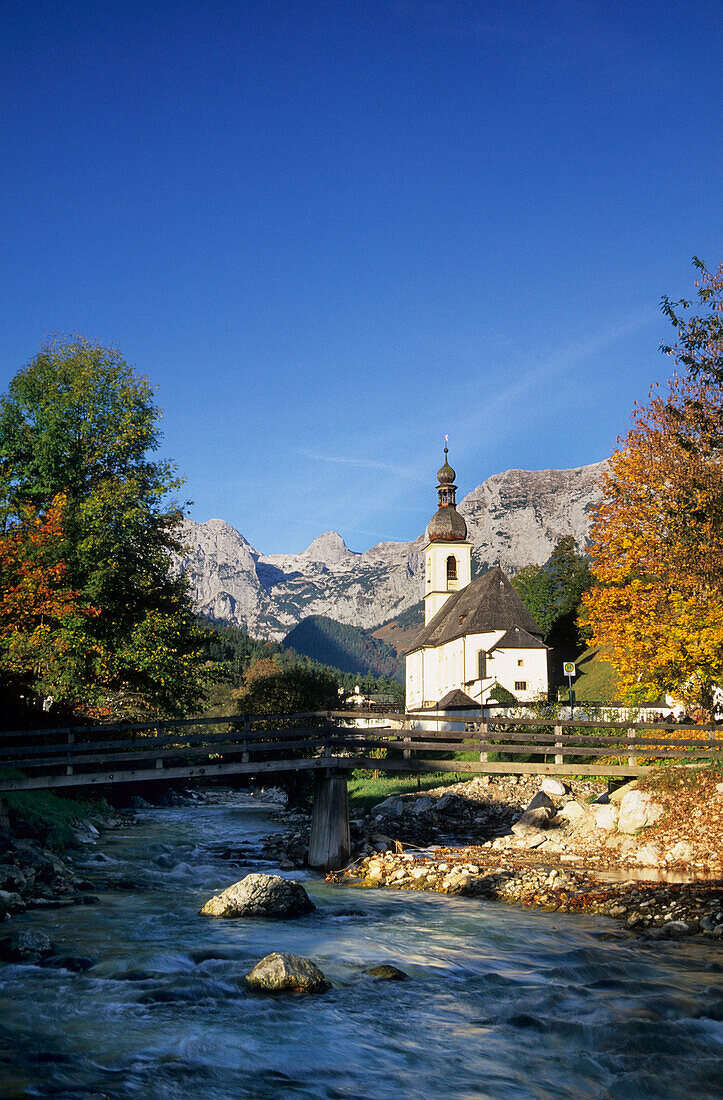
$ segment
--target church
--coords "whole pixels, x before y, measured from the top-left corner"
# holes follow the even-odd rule
[[[456,510],[455,472],[447,462],[448,449],[445,442],[445,461],[438,473],[438,510],[432,517],[426,530],[424,596],[425,624],[406,653],[406,706],[408,711],[430,708],[456,710],[488,703],[496,684],[506,688],[521,704],[548,696],[548,648],[542,640],[542,631],[499,566],[471,580],[471,543],[467,538],[467,527],[463,516]]]

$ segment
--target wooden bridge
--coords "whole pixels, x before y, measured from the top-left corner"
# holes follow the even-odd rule
[[[87,727],[0,732],[0,792],[40,789],[91,788],[165,780],[204,781],[236,775],[263,776],[295,771],[313,771],[317,775],[309,863],[323,870],[345,865],[349,852],[347,774],[358,767],[387,772],[524,773],[619,777],[642,775],[663,760],[681,764],[723,759],[723,727],[567,721],[559,719],[520,719],[423,714],[369,713],[353,710],[262,716],[219,717]]]

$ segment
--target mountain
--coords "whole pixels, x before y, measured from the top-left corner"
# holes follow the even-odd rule
[[[402,613],[422,599],[424,533],[412,543],[384,542],[361,554],[351,551],[335,531],[322,534],[301,554],[262,555],[233,526],[217,518],[201,523],[185,520],[184,537],[188,552],[176,560],[176,567],[188,577],[197,611],[212,618],[237,623],[254,636],[281,640],[302,620],[316,615],[329,618],[369,629]],[[473,547],[473,564],[478,573],[497,563],[508,573],[514,573],[526,563],[546,561],[560,537],[572,533],[582,546],[587,539],[591,512],[600,498],[596,484],[605,466],[605,462],[569,470],[522,471],[512,470],[490,477],[462,500],[457,509],[464,515]]]
[[[324,616],[313,616],[305,619],[292,629],[284,641],[284,645],[323,664],[329,665],[342,671],[364,675],[369,673],[376,677],[387,676],[404,682],[404,663],[390,645],[372,636],[362,628],[348,624],[343,624]]]

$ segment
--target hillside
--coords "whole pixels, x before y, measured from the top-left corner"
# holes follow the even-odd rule
[[[372,631],[372,636],[390,645],[400,657],[404,655],[424,623],[424,606],[422,600],[398,616],[388,620]]]
[[[404,664],[392,647],[385,642],[373,637],[364,629],[347,624],[343,624],[324,616],[312,616],[301,621],[284,639],[284,646],[325,665],[331,666],[344,672],[362,675],[385,676],[404,682]]]

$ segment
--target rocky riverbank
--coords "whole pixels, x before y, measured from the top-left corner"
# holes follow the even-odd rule
[[[0,801],[0,921],[30,909],[44,909],[95,903],[94,884],[83,877],[76,874],[72,866],[72,850],[85,850],[96,844],[106,830],[126,822],[129,816],[104,806],[102,811],[83,818],[77,818],[68,823],[66,830],[68,850],[61,854],[42,840],[44,830],[27,822],[12,825],[6,808]]]
[[[664,769],[642,782],[627,783],[609,793],[607,784],[527,777],[481,778],[417,795],[392,796],[356,822],[359,836],[357,857],[347,869],[327,876],[333,882],[377,888],[425,890],[473,896],[567,912],[599,913],[622,921],[627,929],[658,938],[700,933],[723,939],[723,776],[715,769]],[[673,882],[672,878],[697,880]]]

